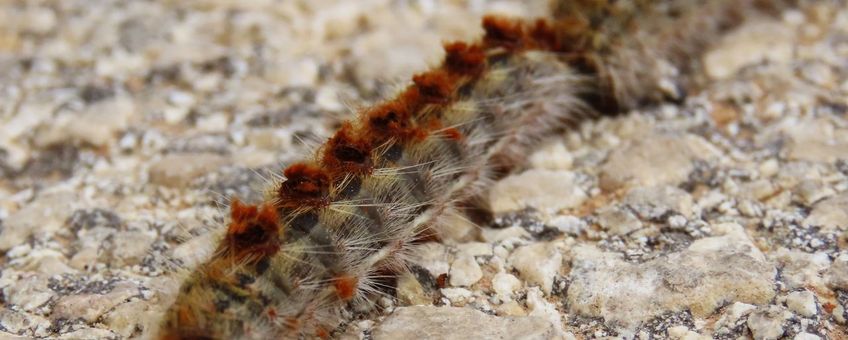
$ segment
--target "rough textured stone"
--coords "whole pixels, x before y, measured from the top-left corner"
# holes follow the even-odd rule
[[[469,308],[441,307],[429,307],[417,306],[399,308],[371,332],[375,340],[390,339],[428,338],[449,339],[510,339],[514,338],[531,339],[549,339],[557,335],[554,326],[545,318],[529,316],[525,317],[494,317]]]
[[[138,287],[131,283],[127,282],[116,285],[110,292],[103,294],[86,294],[66,296],[58,300],[56,304],[52,315],[56,319],[72,319],[81,318],[86,321],[92,322],[98,319],[108,311],[116,306],[121,304],[131,297],[139,295]]]
[[[0,251],[5,251],[24,242],[31,236],[36,233],[48,236],[61,228],[78,202],[78,198],[73,192],[62,191],[41,194],[35,201],[13,214],[3,221],[3,228],[0,232]]]
[[[784,334],[785,330],[783,324],[788,319],[792,317],[791,313],[777,306],[768,306],[770,307],[761,308],[751,314],[748,319],[747,324],[755,340],[772,340],[780,338]]]
[[[685,180],[693,169],[694,160],[713,160],[721,155],[715,148],[698,136],[686,134],[676,135],[658,133],[648,135],[613,150],[608,159],[602,166],[600,176],[600,186],[606,190],[614,190],[628,185],[641,186],[653,186],[666,184],[675,185]]]
[[[848,192],[822,201],[815,204],[809,216],[804,221],[805,225],[819,226],[831,229],[840,230],[848,230]]]
[[[767,22],[754,25],[750,25],[743,28],[726,37],[721,43],[705,56],[704,61],[707,75],[715,79],[727,78],[739,72],[741,68],[763,62],[782,63],[787,63],[792,59],[794,30],[790,27],[776,23]]]
[[[642,224],[638,217],[629,210],[620,206],[610,206],[599,211],[598,222],[604,230],[613,235],[625,235],[640,229],[642,228]]]
[[[823,253],[813,254],[797,251],[792,251],[785,249],[779,249],[771,255],[782,268],[781,273],[784,283],[791,289],[802,288],[807,286],[824,288],[825,283],[821,275],[829,267],[830,263],[829,257]]]
[[[508,259],[508,263],[519,272],[520,276],[530,283],[537,285],[546,293],[550,293],[552,288],[553,282],[562,265],[562,256],[557,245],[553,243],[540,243],[526,246],[516,249]]]
[[[562,209],[575,207],[582,203],[586,196],[584,192],[576,185],[574,174],[566,171],[534,170],[508,177],[498,182],[492,189],[489,195],[490,201],[493,211],[497,213],[521,210],[527,208],[533,208],[544,211],[555,212]]]
[[[471,286],[482,278],[483,274],[480,267],[472,256],[463,256],[458,258],[452,263],[450,271],[450,284],[453,286]]]
[[[193,180],[227,163],[226,158],[215,154],[174,154],[166,156],[151,166],[149,171],[151,182],[160,185],[171,187],[175,187],[186,186]]]
[[[828,286],[834,289],[839,289],[848,290],[848,254],[843,254],[836,258],[833,262],[829,269],[827,271],[826,277]]]
[[[819,162],[833,162],[839,159],[844,159],[848,158],[848,129],[834,126],[830,121],[823,119],[802,119],[799,121],[794,121],[788,120],[783,127],[785,132],[788,134],[792,142],[789,146],[789,155],[791,159],[797,160]]]
[[[724,232],[722,236],[710,237],[695,241],[686,250],[640,264],[625,263],[618,254],[606,253],[592,247],[577,247],[573,252],[573,267],[570,277],[573,281],[568,289],[567,300],[572,312],[591,317],[603,317],[610,326],[628,333],[632,332],[644,321],[660,314],[688,309],[696,316],[707,316],[729,300],[758,304],[769,302],[775,293],[772,281],[776,269],[765,260],[764,256],[750,241],[741,226],[731,224],[713,227]]]
[[[817,313],[817,309],[816,300],[814,294],[808,291],[797,291],[788,294],[785,299],[786,305],[790,311],[805,317],[814,317]]]
[[[521,288],[523,282],[511,274],[502,272],[495,275],[492,279],[492,286],[499,299],[503,301],[508,301],[512,298],[513,292]]]

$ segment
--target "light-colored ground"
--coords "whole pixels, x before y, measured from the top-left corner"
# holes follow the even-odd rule
[[[189,267],[211,248],[203,235],[221,223],[222,205],[232,195],[256,201],[265,177],[304,153],[306,143],[325,137],[351,108],[387,95],[408,76],[439,60],[439,41],[478,36],[477,17],[491,11],[531,17],[545,13],[544,1],[319,1],[163,1],[76,1],[0,2],[0,333],[9,337],[121,338],[142,335],[179,284],[166,274],[176,260]],[[621,336],[753,338],[845,338],[848,313],[848,42],[848,10],[785,13],[783,22],[750,25],[723,41],[704,59],[710,85],[691,94],[686,101],[587,124],[540,147],[525,172],[497,183],[490,197],[500,216],[495,225],[477,231],[454,225],[452,242],[425,245],[419,252],[419,280],[402,282],[397,301],[387,301],[381,318],[351,322],[343,336],[385,339],[424,334],[465,337],[556,336],[586,338]],[[444,289],[434,285],[441,274],[448,274]]]

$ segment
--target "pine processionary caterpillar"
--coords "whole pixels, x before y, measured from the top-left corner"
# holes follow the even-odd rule
[[[269,186],[266,202],[258,206],[232,201],[229,225],[213,256],[186,278],[175,301],[164,317],[158,334],[162,339],[330,337],[346,308],[369,309],[385,280],[407,269],[411,245],[437,236],[438,226],[451,217],[461,215],[468,202],[476,202],[489,184],[515,166],[540,138],[601,114],[610,114],[680,95],[678,88],[687,88],[686,70],[709,42],[750,16],[773,13],[793,1],[729,0],[699,1],[695,0],[651,1],[577,0],[554,2],[555,20],[526,22],[498,17],[483,18],[484,37],[477,43],[449,43],[444,46],[446,55],[440,66],[413,77],[411,84],[393,99],[359,112],[358,119],[347,122],[316,153],[314,158],[285,168],[285,180]]]

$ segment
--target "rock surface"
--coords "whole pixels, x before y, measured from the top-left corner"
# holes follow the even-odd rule
[[[372,333],[375,340],[424,338],[439,339],[510,339],[518,338],[529,339],[550,339],[557,335],[555,327],[548,321],[543,318],[531,316],[519,317],[494,317],[469,308],[445,307],[404,307],[398,309],[383,321],[379,328]],[[410,324],[420,325],[421,328],[411,328]]]
[[[603,252],[593,247],[583,246],[574,249],[571,276],[574,280],[568,288],[567,301],[571,312],[592,317],[600,317],[615,325],[619,332],[632,335],[641,323],[663,314],[689,311],[696,317],[705,317],[713,313],[727,301],[735,301],[754,304],[763,304],[771,300],[775,293],[772,280],[776,272],[774,266],[767,262],[764,255],[754,246],[739,225],[716,225],[714,229],[723,229],[726,235],[704,238],[693,242],[687,249],[638,264],[626,263],[619,254]]]

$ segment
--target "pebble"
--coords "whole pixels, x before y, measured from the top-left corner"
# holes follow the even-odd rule
[[[558,310],[556,305],[546,300],[544,295],[547,295],[540,291],[539,287],[533,287],[527,290],[526,303],[529,309],[529,317],[539,317],[549,321],[550,323],[555,329],[558,336],[564,335],[564,331],[562,328],[562,316]]]
[[[785,332],[784,325],[785,321],[792,317],[791,313],[777,306],[770,306],[759,308],[748,317],[747,326],[751,331],[752,335],[755,340],[775,340],[780,338]]]
[[[538,285],[545,294],[550,294],[555,276],[558,274],[561,267],[563,258],[557,245],[549,242],[529,245],[518,248],[510,255],[507,261],[509,265],[516,269],[524,280],[531,284]]]
[[[66,318],[64,319],[71,319],[81,318],[88,322],[93,322],[97,320],[107,312],[113,308],[125,302],[124,300],[139,294],[137,285],[129,282],[122,282],[117,284],[111,291],[105,294],[84,294],[64,296],[57,301],[52,314],[53,319]]]
[[[684,190],[670,186],[655,186],[653,187],[642,187],[631,189],[623,199],[623,203],[629,206],[643,218],[648,219],[657,219],[670,212],[675,212],[681,214],[686,217],[692,217],[694,212],[694,205],[692,196]]]
[[[706,72],[712,79],[725,79],[737,74],[743,67],[767,61],[774,63],[788,63],[793,57],[793,48],[794,31],[783,24],[768,22],[756,25],[746,25],[742,30],[735,32],[728,36],[717,46],[705,55],[704,62]]]
[[[440,291],[442,295],[449,300],[452,304],[457,305],[462,304],[466,302],[472,298],[473,294],[470,290],[463,288],[441,288]]]
[[[464,254],[468,256],[489,256],[493,255],[493,249],[492,245],[488,243],[476,242],[471,242],[467,243],[458,244],[457,247],[459,253]]]
[[[568,170],[572,167],[573,161],[573,156],[562,142],[555,142],[542,147],[537,151],[530,155],[529,162],[532,167],[538,169],[555,170]]]
[[[642,263],[633,264],[623,261],[620,255],[602,251],[592,246],[578,246],[572,252],[572,270],[569,276],[571,283],[567,292],[567,302],[571,312],[583,316],[604,318],[608,326],[613,327],[623,334],[632,334],[641,323],[653,317],[676,310],[687,309],[696,317],[703,317],[711,314],[727,301],[737,301],[754,304],[768,303],[775,295],[773,280],[776,270],[759,250],[753,245],[741,226],[734,224],[712,226],[721,236],[710,237],[697,240],[685,250],[667,255]],[[729,291],[726,287],[739,287]]]
[[[156,239],[156,232],[134,231],[127,231],[125,232],[117,233],[114,237],[112,241],[113,256],[112,265],[117,266],[130,266],[139,264],[144,257],[148,254],[150,246]]]
[[[558,215],[546,222],[546,226],[547,225],[554,228],[558,231],[565,234],[572,235],[580,235],[583,230],[587,228],[587,224],[581,219],[575,216],[567,215]]]
[[[817,335],[805,332],[800,332],[794,336],[792,340],[819,340],[822,338]]]
[[[612,235],[626,235],[642,228],[642,224],[638,217],[629,210],[620,206],[611,206],[601,209],[598,213],[598,222],[602,228]]]
[[[489,194],[490,203],[494,213],[501,213],[515,211],[531,208],[552,213],[564,209],[578,207],[587,197],[586,193],[577,185],[574,173],[566,171],[556,171],[536,169],[531,169],[520,174],[510,176],[499,181],[493,186]]]
[[[500,229],[487,228],[481,231],[481,237],[483,241],[491,243],[500,242],[509,240],[524,239],[528,238],[532,235],[525,229],[521,227],[514,226],[511,227]]]
[[[150,302],[142,300],[134,300],[126,303],[120,304],[103,316],[102,320],[109,329],[117,333],[122,337],[127,338],[137,335],[138,331],[155,325],[145,324],[145,320],[155,320],[155,316],[150,315],[156,312],[152,310]]]
[[[7,303],[11,305],[17,305],[24,311],[30,312],[35,311],[56,297],[55,292],[48,288],[48,279],[41,275],[26,275],[16,274],[15,271],[8,270],[3,272],[4,280],[7,275],[12,276],[13,282],[5,282],[1,285],[3,294],[7,299]],[[13,277],[19,275],[19,277]]]
[[[398,278],[396,286],[396,292],[399,304],[405,306],[418,305],[426,305],[431,303],[432,299],[428,297],[421,284],[411,273],[404,273]]]
[[[413,306],[415,307],[400,307],[378,326],[371,331],[374,340],[405,339],[419,338],[424,334],[429,338],[450,340],[471,339],[550,339],[557,335],[556,327],[544,318],[531,316],[515,317],[502,317],[492,316],[470,308]],[[427,333],[420,333],[425,329]]]
[[[833,289],[840,289],[848,291],[848,254],[842,254],[834,260],[826,274],[827,282],[827,286]]]
[[[806,290],[804,291],[798,291],[789,293],[785,299],[785,303],[789,310],[805,317],[814,317],[817,313],[817,306],[814,294]]]
[[[449,272],[450,268],[449,262],[451,258],[445,245],[433,242],[429,242],[418,246],[414,248],[414,255],[417,260],[416,263],[426,269],[432,277],[438,277]]]
[[[816,226],[820,226],[830,230],[848,230],[848,192],[820,201],[813,206],[813,209],[804,221],[804,225]]]
[[[498,298],[502,301],[510,301],[512,298],[514,292],[522,287],[522,282],[518,278],[513,275],[508,273],[501,272],[492,277],[492,287],[496,294]]]
[[[36,232],[45,235],[50,235],[63,227],[66,220],[79,202],[76,193],[62,190],[53,192],[46,192],[39,195],[35,200],[11,215],[3,221],[3,228],[0,232],[0,251],[5,251],[23,243]]]
[[[713,146],[699,136],[684,134],[680,135],[656,133],[645,136],[613,150],[606,161],[601,167],[599,182],[601,188],[607,191],[612,191],[627,185],[640,186],[676,185],[687,179],[689,174],[693,169],[694,160],[710,160],[719,158],[720,152]]]
[[[40,132],[34,142],[38,145],[44,147],[52,145],[77,141],[99,147],[104,147],[115,142],[118,132],[122,131],[128,127],[131,120],[136,113],[136,106],[132,99],[122,96],[97,102],[89,106],[82,112],[77,114],[60,116],[56,121],[46,123],[46,131]]]
[[[151,166],[149,173],[151,183],[168,187],[183,187],[188,185],[193,180],[208,173],[213,171],[227,163],[227,158],[217,154],[172,154],[164,157]]]
[[[457,287],[463,286],[465,287],[473,285],[483,277],[483,272],[473,256],[460,256],[452,264],[450,270],[450,285]]]
[[[781,274],[783,278],[783,282],[788,289],[796,289],[800,288],[813,287],[817,289],[826,287],[823,279],[820,274],[829,268],[831,262],[827,254],[823,253],[812,254],[799,251],[792,251],[782,248],[774,252],[770,257],[774,259],[782,268]]]

